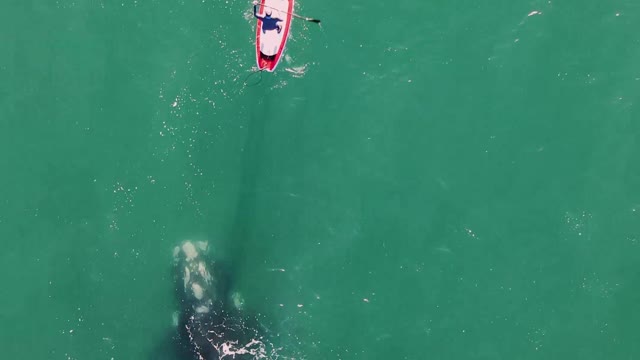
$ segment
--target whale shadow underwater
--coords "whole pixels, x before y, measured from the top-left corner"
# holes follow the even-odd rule
[[[243,308],[241,296],[231,291],[232,285],[229,269],[223,262],[213,260],[210,255],[208,243],[185,241],[173,250],[175,295],[179,309],[174,315],[174,328],[152,352],[150,359],[157,360],[219,360],[227,358],[241,360],[268,358],[263,335],[264,331],[257,316],[248,314]]]

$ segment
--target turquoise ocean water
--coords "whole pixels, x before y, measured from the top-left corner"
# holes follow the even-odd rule
[[[321,26],[294,20],[285,58],[275,73],[253,74],[255,25],[249,1],[65,0],[8,1],[0,4],[0,221],[2,288],[0,299],[0,352],[5,359],[151,359],[172,328],[173,294],[171,251],[183,239],[208,240],[217,254],[233,262],[233,278],[249,309],[262,315],[275,359],[640,359],[640,113],[640,7],[636,1],[491,1],[297,2],[296,13],[321,19]]]

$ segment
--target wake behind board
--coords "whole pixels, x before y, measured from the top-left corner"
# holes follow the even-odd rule
[[[270,10],[271,17],[281,19],[278,23],[282,27],[280,33],[275,30],[262,31],[262,19],[257,19],[256,42],[256,49],[257,63],[259,70],[274,71],[283,53],[289,33],[292,17],[294,0],[260,0],[258,7],[258,14],[263,15]]]

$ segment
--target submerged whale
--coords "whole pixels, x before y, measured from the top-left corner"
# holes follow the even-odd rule
[[[258,331],[258,325],[255,318],[248,317],[242,309],[240,297],[231,291],[230,277],[228,272],[219,261],[213,261],[209,255],[209,245],[205,242],[184,241],[173,250],[176,297],[178,301],[179,309],[174,318],[177,333],[173,336],[177,344],[178,359],[219,360],[224,358],[243,359],[257,359],[266,358],[266,350]]]

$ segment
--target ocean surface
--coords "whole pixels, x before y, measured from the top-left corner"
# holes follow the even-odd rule
[[[32,0],[7,0],[0,5],[0,280],[0,351],[2,359],[151,359],[173,328],[174,296],[172,249],[183,240],[208,241],[215,255],[232,263],[232,278],[248,309],[261,315],[270,359],[483,359],[640,360],[640,5],[636,0],[497,1],[297,1],[296,14],[321,19],[320,25],[294,18],[285,56],[274,73],[255,73],[255,23],[248,0]]]

